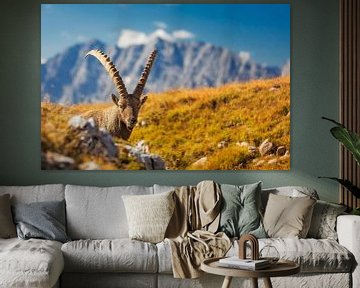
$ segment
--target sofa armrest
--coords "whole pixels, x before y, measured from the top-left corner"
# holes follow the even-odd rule
[[[360,287],[360,216],[352,215],[342,215],[337,217],[337,231],[339,244],[345,247],[354,255],[356,263],[355,263],[352,275],[353,287]]]

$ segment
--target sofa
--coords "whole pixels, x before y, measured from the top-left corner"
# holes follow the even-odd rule
[[[149,195],[171,191],[175,187],[156,185],[151,187],[135,186],[103,187],[52,184],[32,186],[0,186],[0,195],[10,194],[11,204],[66,200],[66,229],[71,241],[64,243],[55,241],[36,239],[23,240],[18,238],[0,239],[0,288],[19,287],[108,287],[217,287],[221,287],[223,277],[207,274],[197,279],[176,279],[172,277],[171,250],[166,240],[156,244],[129,239],[126,213],[122,199],[122,195]],[[301,272],[297,275],[272,279],[273,287],[360,287],[360,270],[357,264],[360,260],[360,216],[340,215],[337,219],[337,227],[338,241],[327,239],[268,238],[259,240],[260,248],[266,245],[272,245],[278,250],[280,257],[295,261],[301,265]],[[282,187],[262,190],[262,202],[265,207],[268,193],[293,196],[293,187]],[[252,287],[248,279],[233,279],[232,287]],[[234,241],[227,255],[232,256],[238,253],[237,241]],[[264,284],[259,280],[259,287]]]

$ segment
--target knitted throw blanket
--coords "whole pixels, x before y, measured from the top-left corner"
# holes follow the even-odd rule
[[[216,233],[219,223],[221,204],[221,191],[219,185],[212,181],[202,181],[195,187],[186,186],[180,187],[175,190],[175,211],[166,231],[165,236],[170,245],[172,253],[172,264],[173,274],[175,278],[199,278],[202,274],[200,267],[202,261],[209,258],[224,256],[231,246],[231,242],[224,232],[220,232]]]

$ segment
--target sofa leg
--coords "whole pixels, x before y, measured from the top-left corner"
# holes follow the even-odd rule
[[[222,288],[230,288],[231,283],[232,279],[232,277],[230,276],[225,276],[222,286]]]

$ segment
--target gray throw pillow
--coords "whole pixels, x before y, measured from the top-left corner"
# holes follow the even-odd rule
[[[244,234],[252,234],[258,238],[266,238],[266,234],[262,224],[260,212],[261,182],[240,186],[224,184],[220,184],[223,199],[220,219],[219,231],[225,232],[230,237],[239,237]]]
[[[15,204],[13,207],[13,213],[18,235],[19,238],[26,239],[35,238],[58,241],[63,243],[71,240],[70,239],[65,232],[65,201],[51,201],[47,202],[37,202],[26,204]]]
[[[308,238],[323,239],[328,239],[337,240],[336,224],[336,220],[338,216],[342,214],[346,211],[347,207],[343,205],[340,205],[319,200],[318,200],[315,205],[312,217],[310,228],[308,234]]]
[[[12,216],[11,211],[10,197],[8,193],[4,195],[0,196],[0,238],[11,238],[16,237],[16,231]]]

